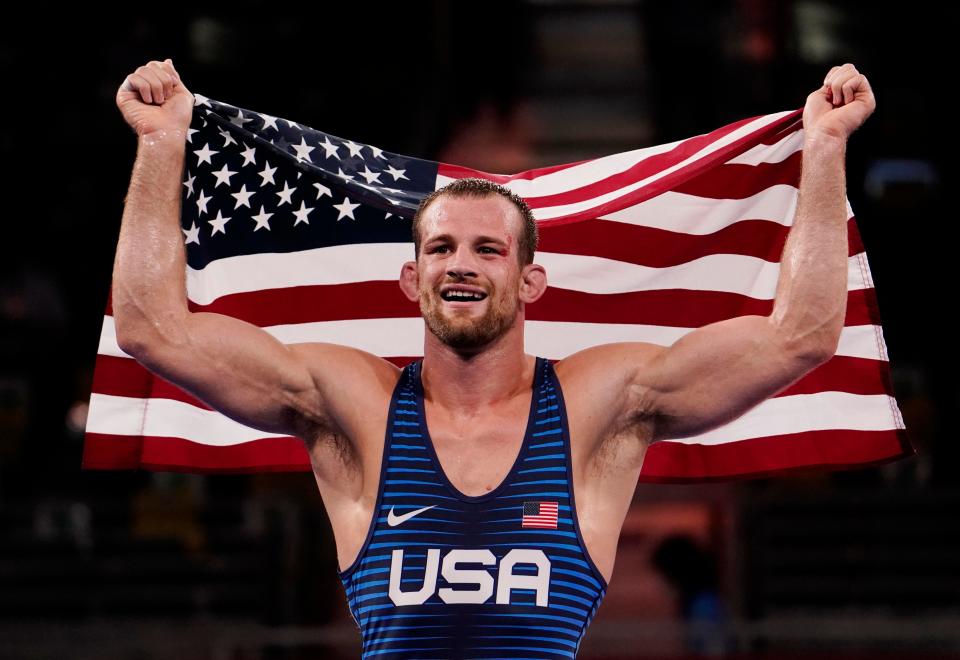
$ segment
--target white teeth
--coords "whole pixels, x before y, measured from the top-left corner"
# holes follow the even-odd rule
[[[468,300],[483,300],[485,294],[453,290],[445,293],[444,297],[451,299]]]

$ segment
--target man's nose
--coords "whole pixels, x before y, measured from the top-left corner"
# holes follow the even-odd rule
[[[460,278],[471,277],[476,277],[477,273],[475,267],[474,256],[469,247],[461,246],[453,252],[447,262],[447,273]]]

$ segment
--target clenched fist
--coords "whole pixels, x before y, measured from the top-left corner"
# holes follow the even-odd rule
[[[853,64],[848,63],[831,68],[824,80],[823,86],[808,95],[803,114],[803,126],[808,139],[812,138],[819,134],[846,141],[853,132],[863,124],[876,108],[875,96],[866,76],[859,72]]]
[[[139,138],[161,130],[179,130],[185,135],[191,121],[194,102],[193,96],[183,84],[170,59],[161,62],[152,61],[138,68],[126,78],[118,90],[115,101],[125,120],[135,132]]]

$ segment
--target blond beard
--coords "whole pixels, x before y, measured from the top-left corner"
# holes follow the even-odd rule
[[[516,308],[508,309],[503,300],[496,301],[491,294],[484,300],[488,301],[486,312],[479,318],[462,319],[458,322],[453,322],[441,309],[443,301],[437,293],[437,299],[422,292],[420,299],[420,308],[427,327],[441,342],[455,349],[473,349],[481,347],[498,338],[512,328],[516,320]]]

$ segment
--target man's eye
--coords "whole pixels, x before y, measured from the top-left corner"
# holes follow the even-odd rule
[[[446,250],[448,248],[445,246],[438,246],[434,248],[433,248],[432,252],[438,252],[442,250]]]
[[[487,250],[491,252],[492,253],[496,251],[491,247],[486,246],[484,247],[480,247],[481,251]]]

